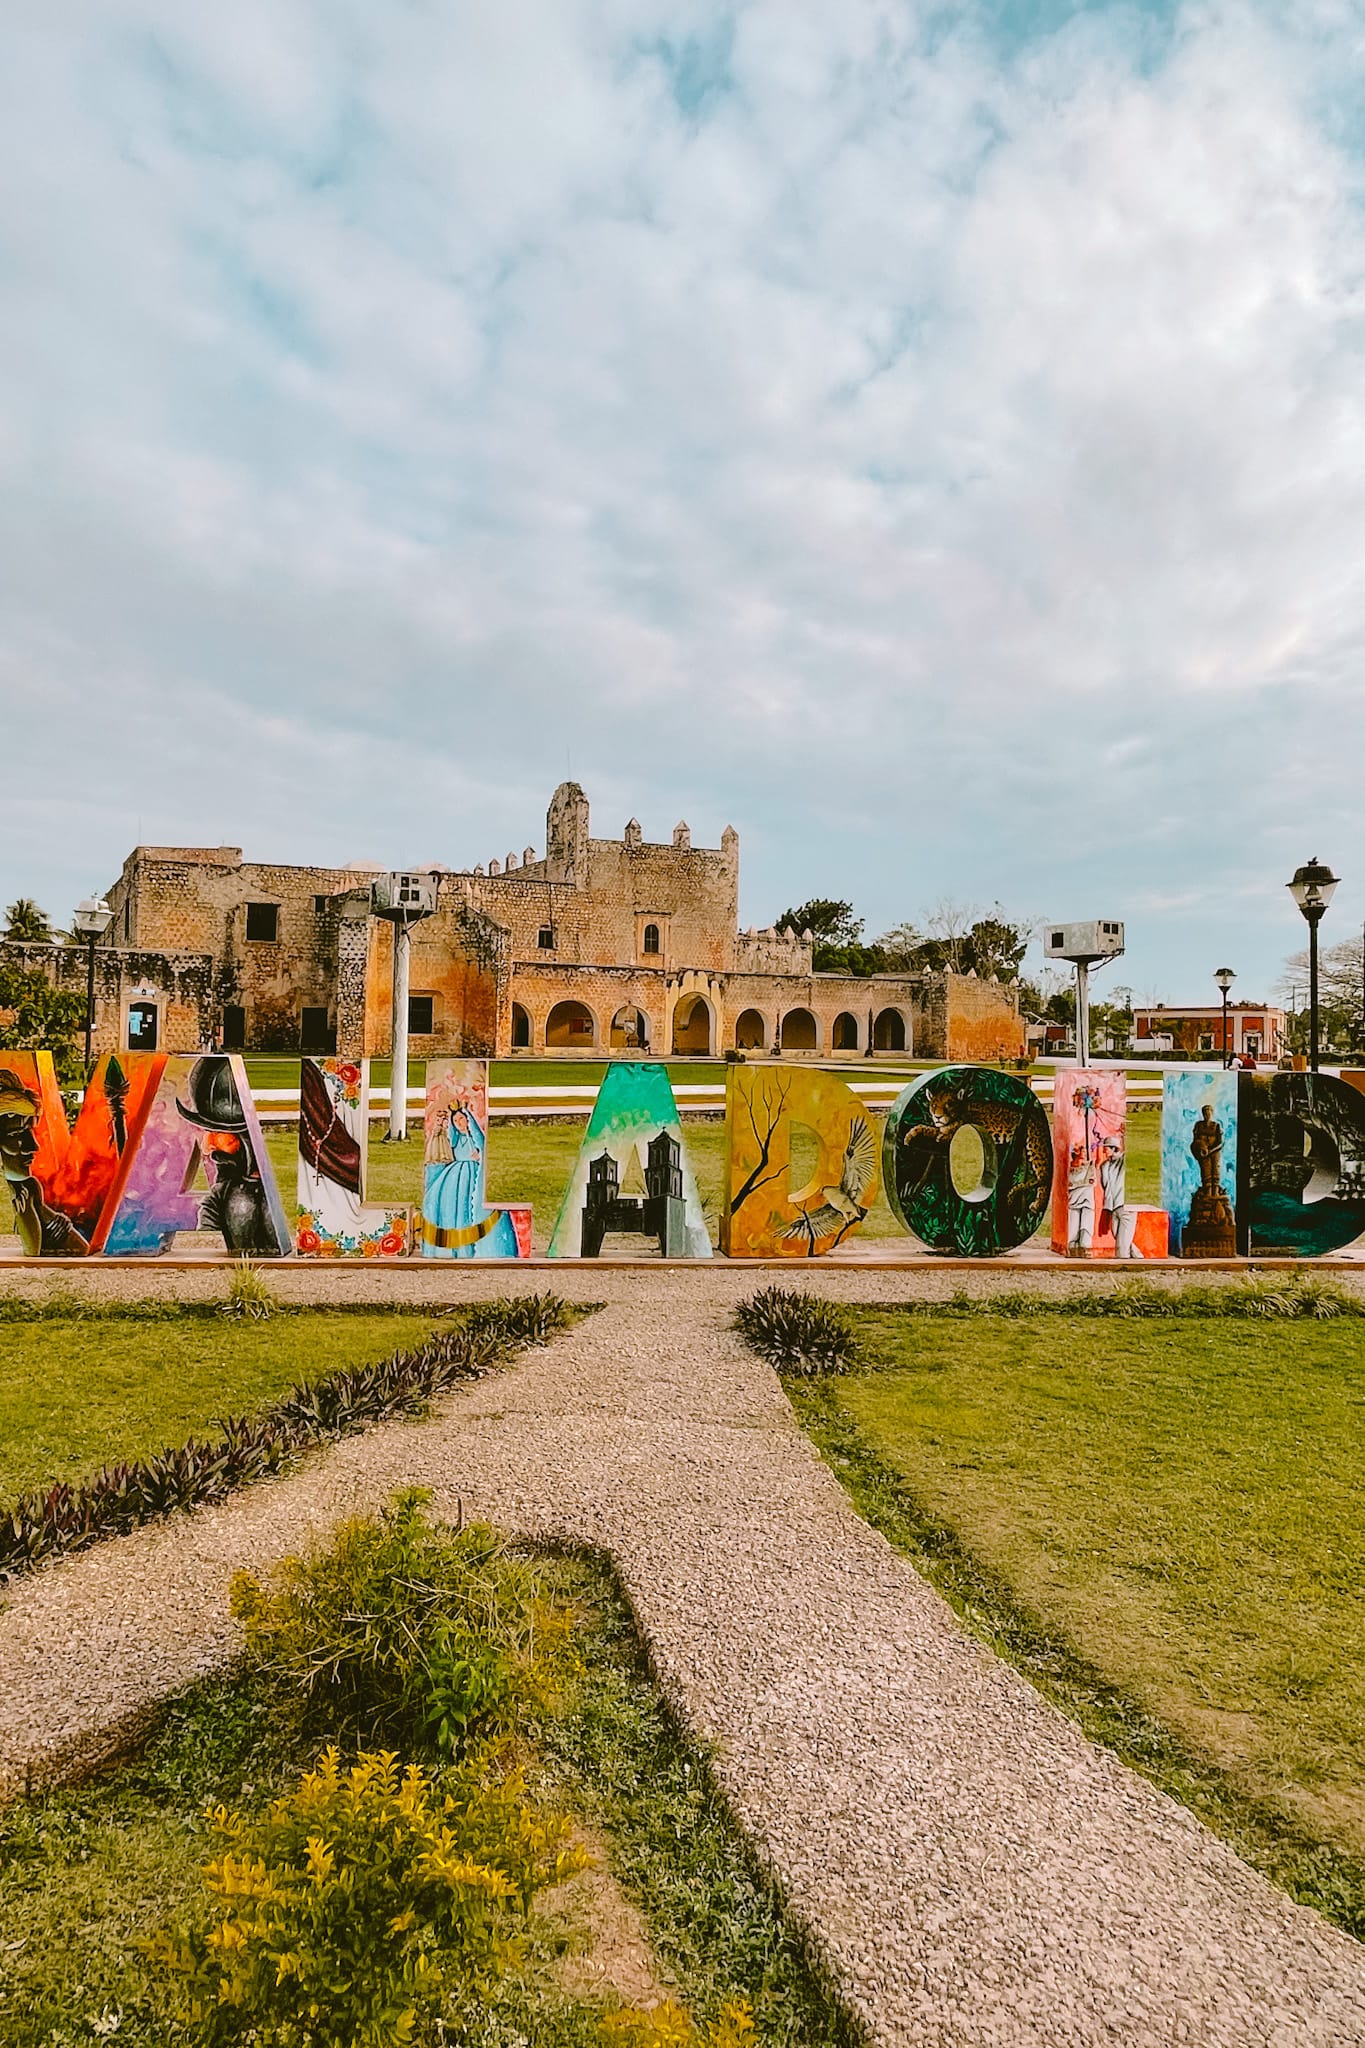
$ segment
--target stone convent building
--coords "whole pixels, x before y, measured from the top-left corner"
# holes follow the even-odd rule
[[[780,1053],[855,1059],[872,1052],[970,1060],[1022,1055],[1024,1032],[1011,991],[970,977],[935,974],[854,978],[813,972],[810,941],[775,930],[738,930],[739,840],[728,828],[718,849],[695,848],[683,823],[666,843],[647,843],[634,819],[615,840],[591,837],[588,800],[571,781],[551,799],[543,858],[531,848],[468,870],[423,868],[438,881],[437,912],[412,930],[409,1018],[411,1056],[607,1053],[638,1048],[658,1056]],[[99,1044],[190,1052],[212,1044],[230,1050],[384,1055],[390,1046],[392,927],[370,914],[371,867],[320,868],[243,862],[240,849],[139,846],[107,894],[115,914],[101,956]]]

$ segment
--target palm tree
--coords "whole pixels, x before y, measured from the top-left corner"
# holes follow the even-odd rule
[[[35,943],[52,943],[54,936],[48,915],[31,899],[22,896],[8,907],[3,936],[8,941]]]

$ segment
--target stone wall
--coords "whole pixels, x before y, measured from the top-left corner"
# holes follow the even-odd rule
[[[96,946],[94,1053],[119,1052],[129,1049],[128,1014],[131,1004],[151,1004],[156,1010],[156,1050],[189,1053],[213,1048],[215,1019],[214,962],[210,954]],[[86,998],[88,958],[86,947],[0,941],[0,958],[26,971],[39,970],[59,990]]]
[[[1018,1011],[1017,994],[1009,985],[951,973],[944,974],[944,1058],[967,1063],[1024,1057],[1027,1049],[1026,1026]]]

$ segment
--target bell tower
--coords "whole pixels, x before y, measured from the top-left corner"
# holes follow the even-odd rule
[[[579,887],[586,886],[589,878],[589,805],[585,793],[576,782],[569,781],[561,784],[554,793],[547,812],[546,855],[546,879]]]

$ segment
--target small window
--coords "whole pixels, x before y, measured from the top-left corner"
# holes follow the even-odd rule
[[[555,950],[555,937],[554,928],[550,925],[542,925],[539,929],[537,945],[542,950]]]
[[[430,1035],[434,1029],[434,997],[430,994],[414,994],[409,997],[408,1010],[408,1031],[415,1035]]]
[[[271,903],[248,903],[246,907],[246,939],[250,942],[275,943],[278,938],[278,928],[279,910],[278,905]]]
[[[1199,1049],[1202,1051],[1213,1051],[1214,1043],[1213,1033],[1201,1033],[1199,1037]]]
[[[325,894],[315,894],[313,898],[313,907],[315,915],[322,915],[326,911],[328,899]]]
[[[128,1015],[128,1046],[131,1051],[151,1052],[156,1050],[158,1038],[157,1006],[152,1002],[137,1002],[130,1005]]]
[[[330,1025],[328,1007],[303,1005],[301,1017],[301,1050],[304,1054],[327,1055],[335,1051]]]
[[[660,950],[660,934],[658,925],[654,923],[649,923],[644,928],[642,949],[645,954],[658,954]]]
[[[222,1038],[222,1049],[226,1052],[244,1050],[246,1014],[242,1005],[225,1005],[223,1011]]]

